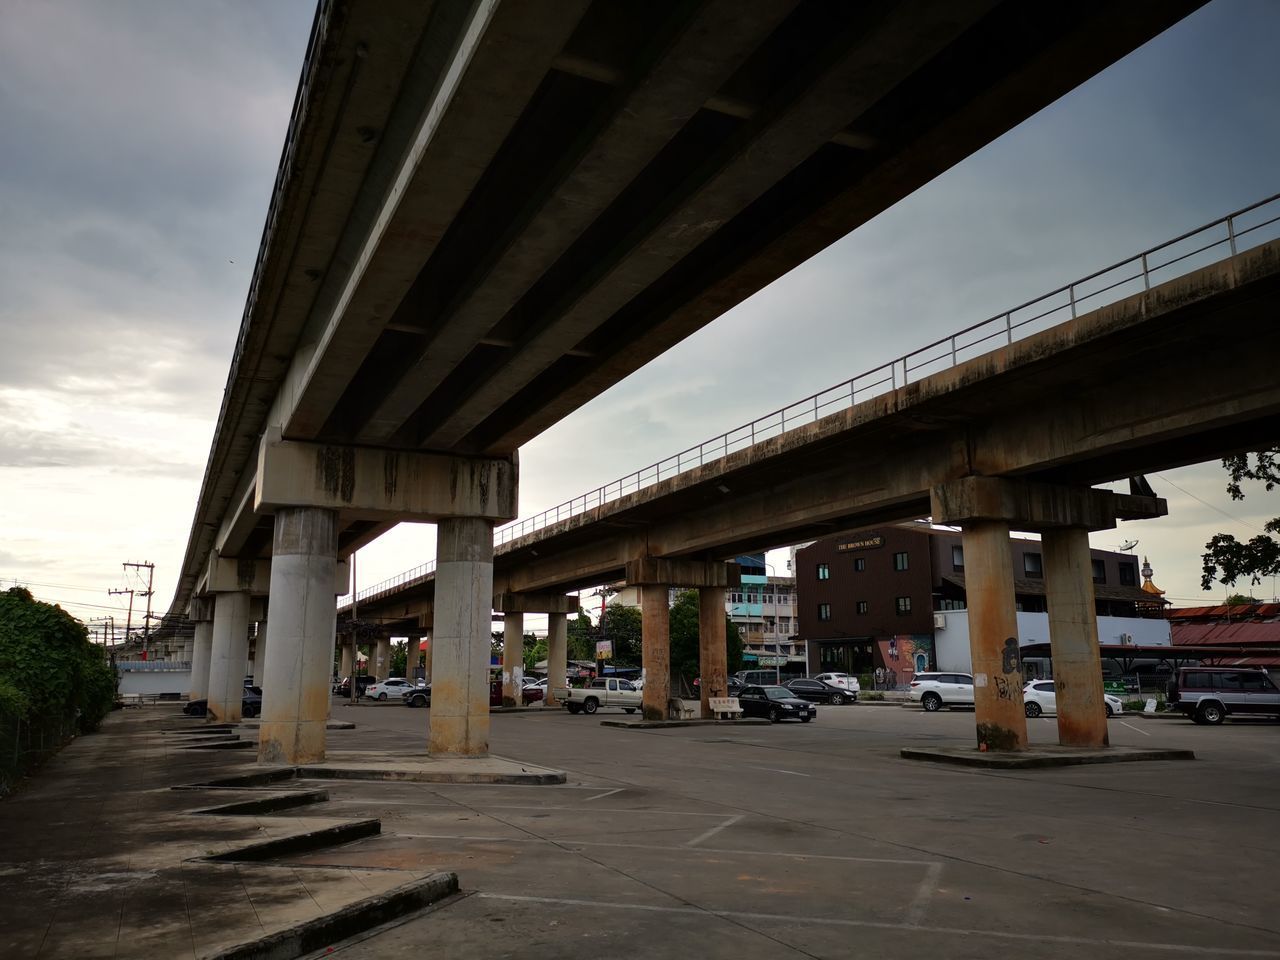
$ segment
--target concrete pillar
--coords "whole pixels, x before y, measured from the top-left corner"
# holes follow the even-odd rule
[[[254,644],[253,673],[253,683],[261,689],[264,681],[265,668],[267,633],[268,624],[265,619],[257,622]]]
[[[548,629],[547,688],[544,705],[550,707],[559,707],[563,699],[567,698],[567,689],[565,685],[567,673],[567,615],[563,613],[550,613],[548,617]]]
[[[241,718],[245,670],[247,663],[249,610],[250,596],[246,591],[218,592],[214,609],[212,648],[209,672],[207,718],[221,722],[239,722]]]
[[[493,521],[481,518],[445,518],[438,523],[436,585],[434,606],[432,703],[428,731],[428,751],[431,756],[480,757],[489,755],[489,664],[491,644],[493,561]]]
[[[342,644],[340,652],[341,664],[340,669],[341,677],[348,678],[352,676],[352,657],[351,646],[348,644]]]
[[[1101,747],[1109,745],[1109,740],[1098,638],[1092,568],[1088,531],[1082,528],[1068,527],[1044,530],[1042,538],[1059,741],[1063,745]]]
[[[194,626],[193,648],[190,685],[188,699],[192,700],[206,698],[208,691],[208,682],[212,650],[213,622],[209,621],[197,621]]]
[[[1027,747],[1026,720],[1022,692],[1023,682],[1018,637],[1009,524],[1002,520],[969,520],[963,526],[963,541],[969,626],[974,685],[977,741],[981,749],[1000,751],[1022,751]]]
[[[503,707],[517,707],[522,705],[523,669],[523,613],[504,613],[504,635],[502,668],[503,700]]]
[[[433,652],[434,643],[433,638],[433,632],[428,632],[425,638],[427,642],[426,648],[421,650],[422,664],[426,681],[430,683],[432,676]]]
[[[373,648],[373,661],[369,672],[380,681],[387,679],[391,674],[391,642],[389,637],[378,638]]]
[[[700,587],[699,592],[699,664],[701,715],[705,720],[714,717],[709,705],[710,697],[724,697],[728,695],[727,671],[725,587]]]
[[[668,716],[668,702],[670,698],[669,605],[669,587],[664,584],[646,584],[641,587],[642,625],[642,662],[644,673],[644,684],[642,700],[642,713],[645,720],[665,720]]]
[[[258,761],[266,763],[295,763],[320,761],[325,758],[326,728],[330,697],[329,688],[336,621],[335,586],[337,535],[337,512],[316,507],[286,507],[278,509],[274,518],[273,551],[270,577],[271,614],[267,641],[263,711],[259,735]]]

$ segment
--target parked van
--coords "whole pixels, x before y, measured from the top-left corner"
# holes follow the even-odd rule
[[[1280,690],[1265,671],[1259,669],[1237,668],[1184,667],[1180,669],[1168,686],[1168,699],[1171,706],[1199,724],[1221,724],[1227,715],[1280,717]]]

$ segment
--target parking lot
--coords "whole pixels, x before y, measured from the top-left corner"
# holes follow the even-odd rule
[[[1280,854],[1280,724],[1264,722],[1205,728],[1182,721],[1121,717],[1110,721],[1113,744],[1191,747],[1200,760],[990,773],[909,762],[897,757],[903,745],[972,743],[973,713],[860,705],[819,708],[818,723],[638,730],[602,728],[598,719],[547,710],[493,716],[493,752],[569,771],[569,783],[558,787],[454,786],[346,782],[328,785],[335,814],[382,817],[383,835],[296,861],[384,869],[456,869],[469,896],[342,951],[351,956],[397,956],[436,943],[444,956],[782,956],[989,956],[993,950],[1034,950],[1037,956],[1163,956],[1188,954],[1280,957],[1280,924],[1273,911]],[[333,752],[358,747],[399,757],[423,752],[428,712],[390,704],[334,705],[335,719],[355,719],[360,729],[331,736]],[[1055,741],[1053,719],[1029,721],[1033,741]]]

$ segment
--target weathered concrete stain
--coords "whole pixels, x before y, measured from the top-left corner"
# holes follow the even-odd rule
[[[355,452],[352,447],[324,445],[316,449],[316,484],[332,498],[340,499],[348,504],[353,500],[355,484]]]
[[[395,497],[398,487],[400,459],[399,454],[395,452],[386,452],[383,459],[384,473],[384,494],[389,502]]]

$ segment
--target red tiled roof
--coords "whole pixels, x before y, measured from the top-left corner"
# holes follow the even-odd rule
[[[1202,623],[1170,622],[1172,643],[1176,645],[1197,644],[1223,644],[1242,645],[1267,643],[1280,645],[1280,620],[1268,622],[1244,621]]]
[[[1233,620],[1241,619],[1280,618],[1280,603],[1261,603],[1252,604],[1220,605],[1169,609],[1166,614],[1168,619],[1190,620],[1195,619],[1225,619],[1229,617]]]

